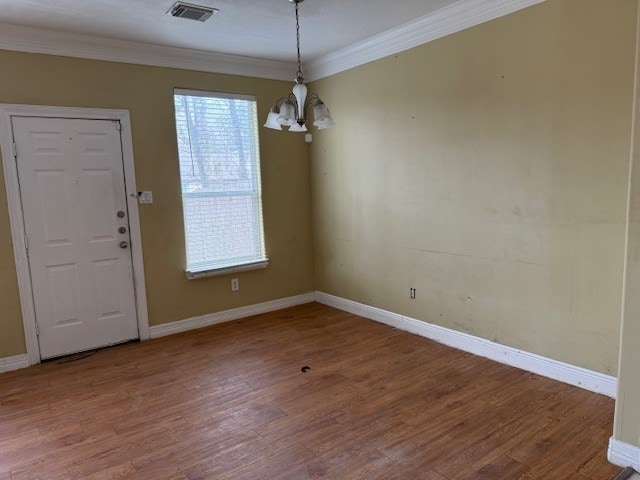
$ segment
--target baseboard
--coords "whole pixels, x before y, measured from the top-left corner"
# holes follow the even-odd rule
[[[10,357],[0,358],[0,373],[6,372],[19,369],[29,367],[29,358],[27,354],[22,354],[20,355],[12,356]]]
[[[250,316],[274,311],[315,301],[382,323],[410,332],[458,349],[585,389],[591,391],[615,398],[617,386],[617,378],[520,350],[467,334],[367,305],[321,292],[311,292],[305,294],[284,298],[150,327],[150,338],[156,338],[244,318]],[[640,456],[637,448],[612,439],[609,449],[610,457],[629,463],[622,466],[632,466],[638,470]],[[28,355],[24,354],[0,359],[0,373],[27,367],[29,363]],[[617,461],[610,460],[615,464],[623,465]]]
[[[458,349],[572,385],[613,398],[616,396],[617,384],[616,377],[603,374],[507,346],[485,339],[432,324],[374,307],[321,292],[316,292],[316,301],[354,314],[410,332]]]
[[[616,439],[612,437],[609,442],[608,453],[608,460],[613,464],[622,467],[631,467],[640,472],[640,448]]]
[[[314,291],[308,293],[284,298],[253,305],[242,307],[165,324],[150,327],[150,338],[157,338],[191,330],[231,321],[259,314],[266,313],[282,309],[315,301],[316,295]],[[23,354],[10,357],[0,358],[0,373],[6,372],[23,368],[30,366],[28,354]]]
[[[315,301],[316,292],[311,292],[304,294],[284,298],[257,304],[251,305],[205,315],[150,327],[150,338],[157,338],[178,333],[205,327],[244,318],[250,316],[274,311]]]

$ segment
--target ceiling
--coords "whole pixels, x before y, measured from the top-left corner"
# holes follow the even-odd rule
[[[167,12],[176,0],[0,0],[0,50],[6,50],[174,68],[290,81],[296,60],[294,6],[286,0],[194,0],[190,1],[221,10],[205,23],[169,16]],[[310,82],[435,40],[535,5],[546,0],[383,0],[306,0],[300,5],[301,21],[301,46],[305,77]]]
[[[0,23],[30,27],[166,46],[291,62],[296,61],[294,6],[286,0],[190,0],[191,3],[218,8],[219,12],[205,23],[172,17],[166,13],[176,0],[0,0]],[[458,0],[306,0],[300,6],[303,61],[309,61],[330,54],[421,17],[426,17]]]

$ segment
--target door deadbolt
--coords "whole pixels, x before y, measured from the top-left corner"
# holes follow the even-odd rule
[[[128,247],[128,243],[125,241],[121,241],[119,245],[121,247],[119,248],[126,249]]]
[[[117,217],[119,218],[123,218],[125,216],[125,212],[121,210],[117,212]]]
[[[118,232],[121,234],[125,234],[127,231],[126,227],[122,226],[123,227],[119,227]]]

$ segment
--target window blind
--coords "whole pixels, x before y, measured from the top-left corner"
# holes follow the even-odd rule
[[[175,90],[174,99],[186,245],[187,271],[193,273],[239,266],[266,261],[263,232],[260,175],[257,111],[255,100],[247,96]]]

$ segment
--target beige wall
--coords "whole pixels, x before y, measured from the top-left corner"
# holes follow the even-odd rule
[[[413,49],[322,80],[312,85],[332,109],[339,127],[316,135],[312,148],[312,176],[316,289],[608,374],[616,375],[620,318],[637,0],[550,0],[545,3]],[[408,300],[409,287],[417,288],[417,300]]]
[[[257,95],[260,121],[266,116],[271,102],[280,97],[291,88],[291,83],[161,68],[0,51],[0,103],[6,103],[128,109],[131,115],[138,189],[154,191],[154,204],[140,206],[141,225],[150,323],[155,325],[241,306],[313,291],[309,180],[308,148],[301,137],[260,128],[265,236],[270,266],[265,270],[232,275],[240,278],[240,292],[230,292],[230,275],[188,282],[184,273],[184,245],[179,176],[172,105],[173,87],[237,92]],[[4,179],[0,177],[0,358],[26,352],[9,224]]]
[[[317,134],[312,147],[312,176],[316,285],[317,289],[609,374],[616,374],[624,256],[625,220],[637,0],[549,0],[543,4],[411,50],[314,83],[313,87],[329,103],[340,127]],[[184,275],[184,244],[171,95],[174,87],[228,91],[257,95],[261,120],[273,100],[289,90],[290,83],[196,72],[0,51],[0,103],[10,103],[128,109],[131,113],[138,188],[154,191],[154,204],[140,206],[150,320],[153,325],[310,291],[314,288],[311,237],[308,150],[300,136],[260,130],[266,240],[271,264],[267,270],[240,274],[241,292],[230,293],[228,276],[189,282]],[[640,446],[640,351],[634,344],[640,333],[640,189],[640,123],[636,123],[630,198],[627,265],[615,438]],[[0,358],[25,352],[25,346],[3,177],[0,181]],[[417,300],[408,300],[408,287],[417,287]]]
[[[640,258],[640,124],[638,116],[640,111],[640,79],[638,70],[636,70],[636,94],[634,115],[633,146],[631,158],[631,168],[629,198],[629,215],[625,278],[625,294],[623,304],[623,316],[620,352],[619,379],[614,431],[614,435],[617,439],[636,446],[640,446],[640,350],[637,345],[640,334]],[[638,23],[638,50],[640,53],[640,23]]]
[[[635,31],[637,0],[549,0],[541,5],[314,83],[314,88],[325,98],[341,126],[315,135],[312,151],[316,285],[318,289],[606,373],[616,374],[617,361]],[[260,129],[266,238],[271,265],[267,270],[240,274],[241,291],[231,294],[228,276],[188,282],[184,276],[184,245],[171,95],[174,87],[256,93],[262,119],[272,101],[291,88],[287,82],[0,51],[0,102],[130,109],[139,189],[153,190],[155,204],[140,206],[151,325],[310,291],[314,288],[310,215],[308,151],[300,136]],[[3,178],[0,196],[0,358],[25,351]],[[408,287],[417,287],[417,300],[408,300]]]

